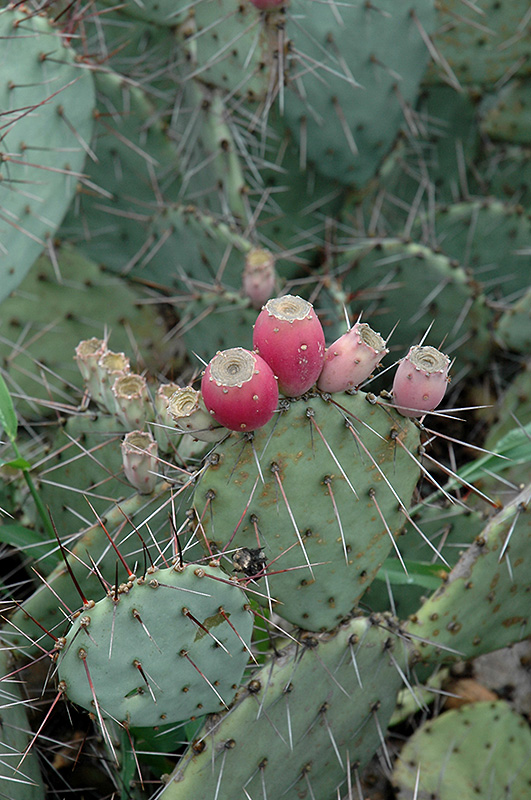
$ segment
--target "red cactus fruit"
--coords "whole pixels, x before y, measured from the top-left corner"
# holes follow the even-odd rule
[[[322,369],[325,351],[325,343],[323,329],[311,303],[299,297],[285,295],[268,301],[260,313],[255,323],[253,335],[253,345],[255,350],[270,366],[278,379],[280,391],[286,396],[296,397],[301,395],[314,385]]]
[[[435,409],[443,399],[447,385],[450,360],[448,356],[431,346],[412,346],[407,355],[400,363],[395,374],[393,386],[393,396],[394,404],[400,414],[409,417],[419,417],[426,413]]]
[[[388,351],[380,334],[371,329],[368,324],[357,322],[343,335],[327,348],[323,369],[318,379],[317,386],[321,391],[333,393],[356,387],[369,377],[373,371]]]
[[[287,0],[250,0],[253,5],[260,10],[271,10],[279,7],[286,4]]]
[[[238,347],[218,352],[209,363],[203,375],[201,386],[201,394],[206,407],[215,420],[230,430],[251,431],[264,425],[271,419],[278,403],[278,389],[277,380],[270,367],[260,356],[242,348]]]

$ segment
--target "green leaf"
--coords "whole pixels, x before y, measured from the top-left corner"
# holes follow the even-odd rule
[[[28,461],[21,457],[14,459],[6,462],[0,459],[0,466],[3,466],[15,469],[27,470],[31,469],[31,465]]]
[[[423,587],[430,590],[435,590],[440,587],[446,572],[437,564],[428,564],[420,562],[408,561],[404,561],[407,570],[407,574],[398,559],[394,558],[388,558],[383,564],[376,576],[376,579],[384,581],[388,580],[392,585],[414,585]]]
[[[48,572],[52,570],[56,565],[60,557],[57,552],[51,552],[53,546],[48,539],[44,539],[42,535],[37,530],[30,529],[19,523],[6,523],[0,525],[0,542],[17,548],[36,561],[38,561],[41,571]]]
[[[6,384],[1,374],[0,375],[0,426],[3,427],[7,435],[11,442],[15,440],[18,426],[17,419],[11,397]]]

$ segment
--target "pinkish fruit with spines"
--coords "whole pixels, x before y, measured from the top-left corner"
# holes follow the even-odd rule
[[[413,346],[399,364],[393,381],[393,403],[401,415],[409,417],[419,417],[428,412],[432,411],[439,405],[443,398],[448,384],[449,357],[432,346]]]
[[[208,364],[203,376],[201,386],[201,394],[207,410],[216,421],[230,430],[251,431],[263,426],[271,419],[278,405],[278,387],[277,380],[270,366],[256,353],[238,347],[218,352]]]
[[[321,391],[331,393],[343,391],[357,387],[369,377],[388,351],[382,337],[365,323],[356,322],[350,329],[327,348],[323,368],[318,380],[317,385]]]
[[[285,295],[268,301],[257,318],[253,333],[253,348],[269,365],[277,377],[280,391],[288,397],[296,397],[302,395],[314,385],[322,370],[325,354],[325,339],[321,324],[311,303],[297,296]]]

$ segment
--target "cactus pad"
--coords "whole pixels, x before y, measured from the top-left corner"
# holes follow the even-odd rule
[[[21,281],[60,224],[76,191],[91,138],[94,92],[91,71],[77,67],[75,53],[64,43],[60,35],[43,16],[5,7],[0,12],[0,39],[2,43],[0,62],[0,106],[3,116],[1,147],[0,204],[4,210],[0,216],[1,270],[0,301],[4,299]]]
[[[405,450],[394,442],[396,435],[411,452],[418,447],[418,431],[411,422],[369,401],[362,391],[354,396],[337,393],[329,404],[319,396],[294,402],[267,425],[254,432],[253,438],[235,439],[235,434],[220,444],[194,495],[199,528],[219,551],[263,548],[269,566],[260,586],[261,602],[279,601],[276,611],[292,622],[308,630],[331,629],[352,610],[392,547],[391,532],[394,537],[405,521],[397,497],[407,508],[418,477],[418,468]]]
[[[402,679],[397,665],[403,664],[403,652],[385,627],[381,617],[368,620],[355,619],[331,635],[306,637],[301,646],[291,646],[253,675],[253,679],[238,695],[233,707],[223,716],[209,720],[189,751],[183,757],[161,795],[161,800],[181,800],[199,796],[208,800],[218,797],[245,800],[250,797],[283,798],[293,800],[303,797],[325,798],[336,797],[336,787],[347,783],[346,773],[352,765],[363,767],[381,743],[381,735],[392,713]]]
[[[529,785],[531,781],[531,734],[527,722],[504,701],[491,702],[481,701],[448,711],[422,725],[405,744],[394,772],[393,781],[399,788],[398,800],[409,800],[425,798],[475,800],[479,797],[503,798],[521,800],[529,796]]]
[[[248,609],[245,596],[238,586],[218,580],[223,575],[215,565],[205,566],[189,565],[183,568],[149,570],[144,578],[129,581],[90,608],[85,608],[68,633],[59,661],[59,677],[69,698],[79,705],[136,726],[148,726],[179,721],[218,710],[231,700],[246,666],[253,619]]]

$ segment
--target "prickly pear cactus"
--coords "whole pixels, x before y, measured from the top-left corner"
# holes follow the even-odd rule
[[[526,561],[531,533],[530,503],[531,491],[529,485],[510,503],[495,515],[463,555],[439,590],[423,604],[407,625],[408,632],[419,638],[418,650],[423,659],[444,659],[455,660],[459,657],[472,658],[482,653],[498,649],[528,636],[531,630],[531,621],[529,613],[529,597],[531,590]],[[443,654],[439,647],[448,649]]]
[[[345,788],[351,768],[361,769],[382,742],[381,733],[389,720],[401,682],[405,654],[400,642],[391,635],[384,619],[376,617],[368,619],[354,619],[331,634],[309,635],[296,644],[292,644],[263,666],[241,690],[229,711],[209,720],[179,763],[161,795],[165,800],[183,800],[192,796],[246,798],[262,791],[270,797],[283,796],[290,800],[306,796],[318,798],[335,797],[337,787]]]
[[[403,749],[393,775],[393,781],[397,786],[399,800],[410,800],[423,797],[436,797],[442,800],[449,800],[457,795],[464,800],[485,796],[508,797],[518,800],[528,796],[531,773],[530,761],[531,751],[531,734],[526,720],[513,710],[506,701],[501,700],[496,702],[481,701],[448,711],[422,725],[412,736]]]
[[[127,582],[110,590],[108,596],[94,604],[86,604],[67,635],[57,663],[60,685],[70,700],[104,717],[110,717],[134,726],[154,726],[184,720],[226,707],[241,680],[249,655],[249,645],[253,621],[245,596],[237,584],[223,580],[223,574],[216,565],[178,565],[161,570],[149,569],[143,577],[130,576]]]
[[[91,72],[76,64],[76,54],[44,15],[30,13],[19,5],[17,9],[5,6],[0,12],[0,35],[2,42],[2,53],[0,59],[0,104],[3,114],[0,190],[0,203],[4,210],[1,216],[0,231],[2,246],[0,253],[1,274],[0,301],[4,299],[21,281],[59,226],[74,196],[90,146],[95,98]]]
[[[402,510],[407,508],[420,472],[410,454],[418,449],[418,432],[413,424],[360,391],[356,395],[336,394],[329,403],[319,395],[289,403],[274,420],[247,437],[232,437],[218,446],[195,492],[196,528],[214,551],[222,553],[229,562],[233,551],[263,549],[267,569],[258,599],[295,624],[313,631],[332,628],[354,607],[393,546],[394,538],[406,520]]]

